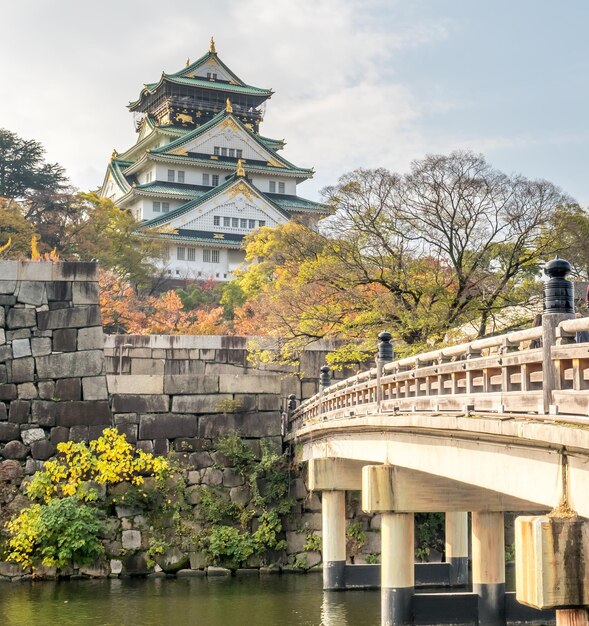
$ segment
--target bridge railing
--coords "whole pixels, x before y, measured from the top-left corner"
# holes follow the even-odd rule
[[[327,420],[349,418],[384,412],[388,414],[414,412],[501,413],[551,415],[551,419],[564,419],[556,415],[577,416],[570,421],[589,424],[589,318],[556,320],[553,335],[547,334],[540,326],[419,354],[384,364],[378,362],[376,367],[327,387],[289,414],[289,431],[294,432],[306,425]],[[545,387],[551,380],[555,380],[547,403]],[[556,337],[554,345],[541,345],[549,335]],[[551,376],[544,375],[546,366],[554,370]]]

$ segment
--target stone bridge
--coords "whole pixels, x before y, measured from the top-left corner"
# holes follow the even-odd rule
[[[557,608],[558,624],[582,623],[587,612],[569,608],[589,604],[589,587],[584,568],[586,526],[582,518],[589,518],[589,342],[577,342],[589,328],[589,319],[575,319],[571,284],[564,278],[569,265],[559,260],[548,263],[542,326],[463,344],[393,361],[390,333],[381,333],[375,368],[333,384],[324,375],[322,391],[296,408],[291,406],[287,437],[308,464],[309,488],[322,492],[324,589],[346,589],[359,575],[356,567],[346,566],[345,491],[361,490],[364,511],[381,514],[381,555],[380,578],[383,625],[476,623],[487,626],[523,621],[545,623],[555,616],[525,607],[505,591],[504,511],[547,513],[554,510],[564,517],[520,518],[516,524],[516,598],[536,609]],[[418,512],[446,512],[446,564],[437,570],[447,584],[463,586],[462,594],[415,594],[415,580],[424,577],[414,565],[413,513]],[[583,530],[574,541],[569,538],[567,558],[552,535],[547,539],[542,528],[553,527],[557,519],[575,520]]]

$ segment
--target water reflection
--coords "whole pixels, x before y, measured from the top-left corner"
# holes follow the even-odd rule
[[[322,592],[321,575],[299,575],[208,579],[158,579],[86,580],[52,583],[0,583],[0,626],[185,626],[226,626],[231,623],[247,626],[374,626],[380,623],[379,591]]]
[[[321,626],[350,626],[347,617],[347,611],[345,599],[345,593],[341,592],[337,592],[323,591],[323,600],[321,610]]]

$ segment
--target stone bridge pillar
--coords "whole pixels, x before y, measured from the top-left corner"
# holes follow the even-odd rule
[[[479,626],[505,626],[505,561],[504,518],[503,512],[472,512],[472,570],[473,590],[478,596],[478,604]]]
[[[395,512],[395,500],[391,476],[394,468],[389,465],[363,467],[362,475],[362,507],[364,511],[372,513],[381,513],[381,626],[409,626],[413,624],[414,568],[414,514],[410,512]]]
[[[323,567],[323,589],[328,590],[345,590],[346,544],[345,491],[352,490],[356,491],[361,489],[362,462],[336,458],[318,458],[309,460],[308,469],[308,479],[309,491],[322,491],[322,545]]]
[[[464,586],[468,584],[468,513],[464,512],[445,512],[445,547],[446,561],[450,566],[450,584],[453,586]]]
[[[345,590],[346,539],[345,526],[345,491],[322,491],[322,545],[323,567],[323,589],[328,590]]]

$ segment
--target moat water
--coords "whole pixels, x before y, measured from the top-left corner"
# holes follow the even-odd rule
[[[378,626],[380,622],[380,594],[378,590],[368,591],[323,592],[321,574],[258,576],[215,578],[76,580],[60,582],[0,583],[0,625],[5,626],[184,626]]]

